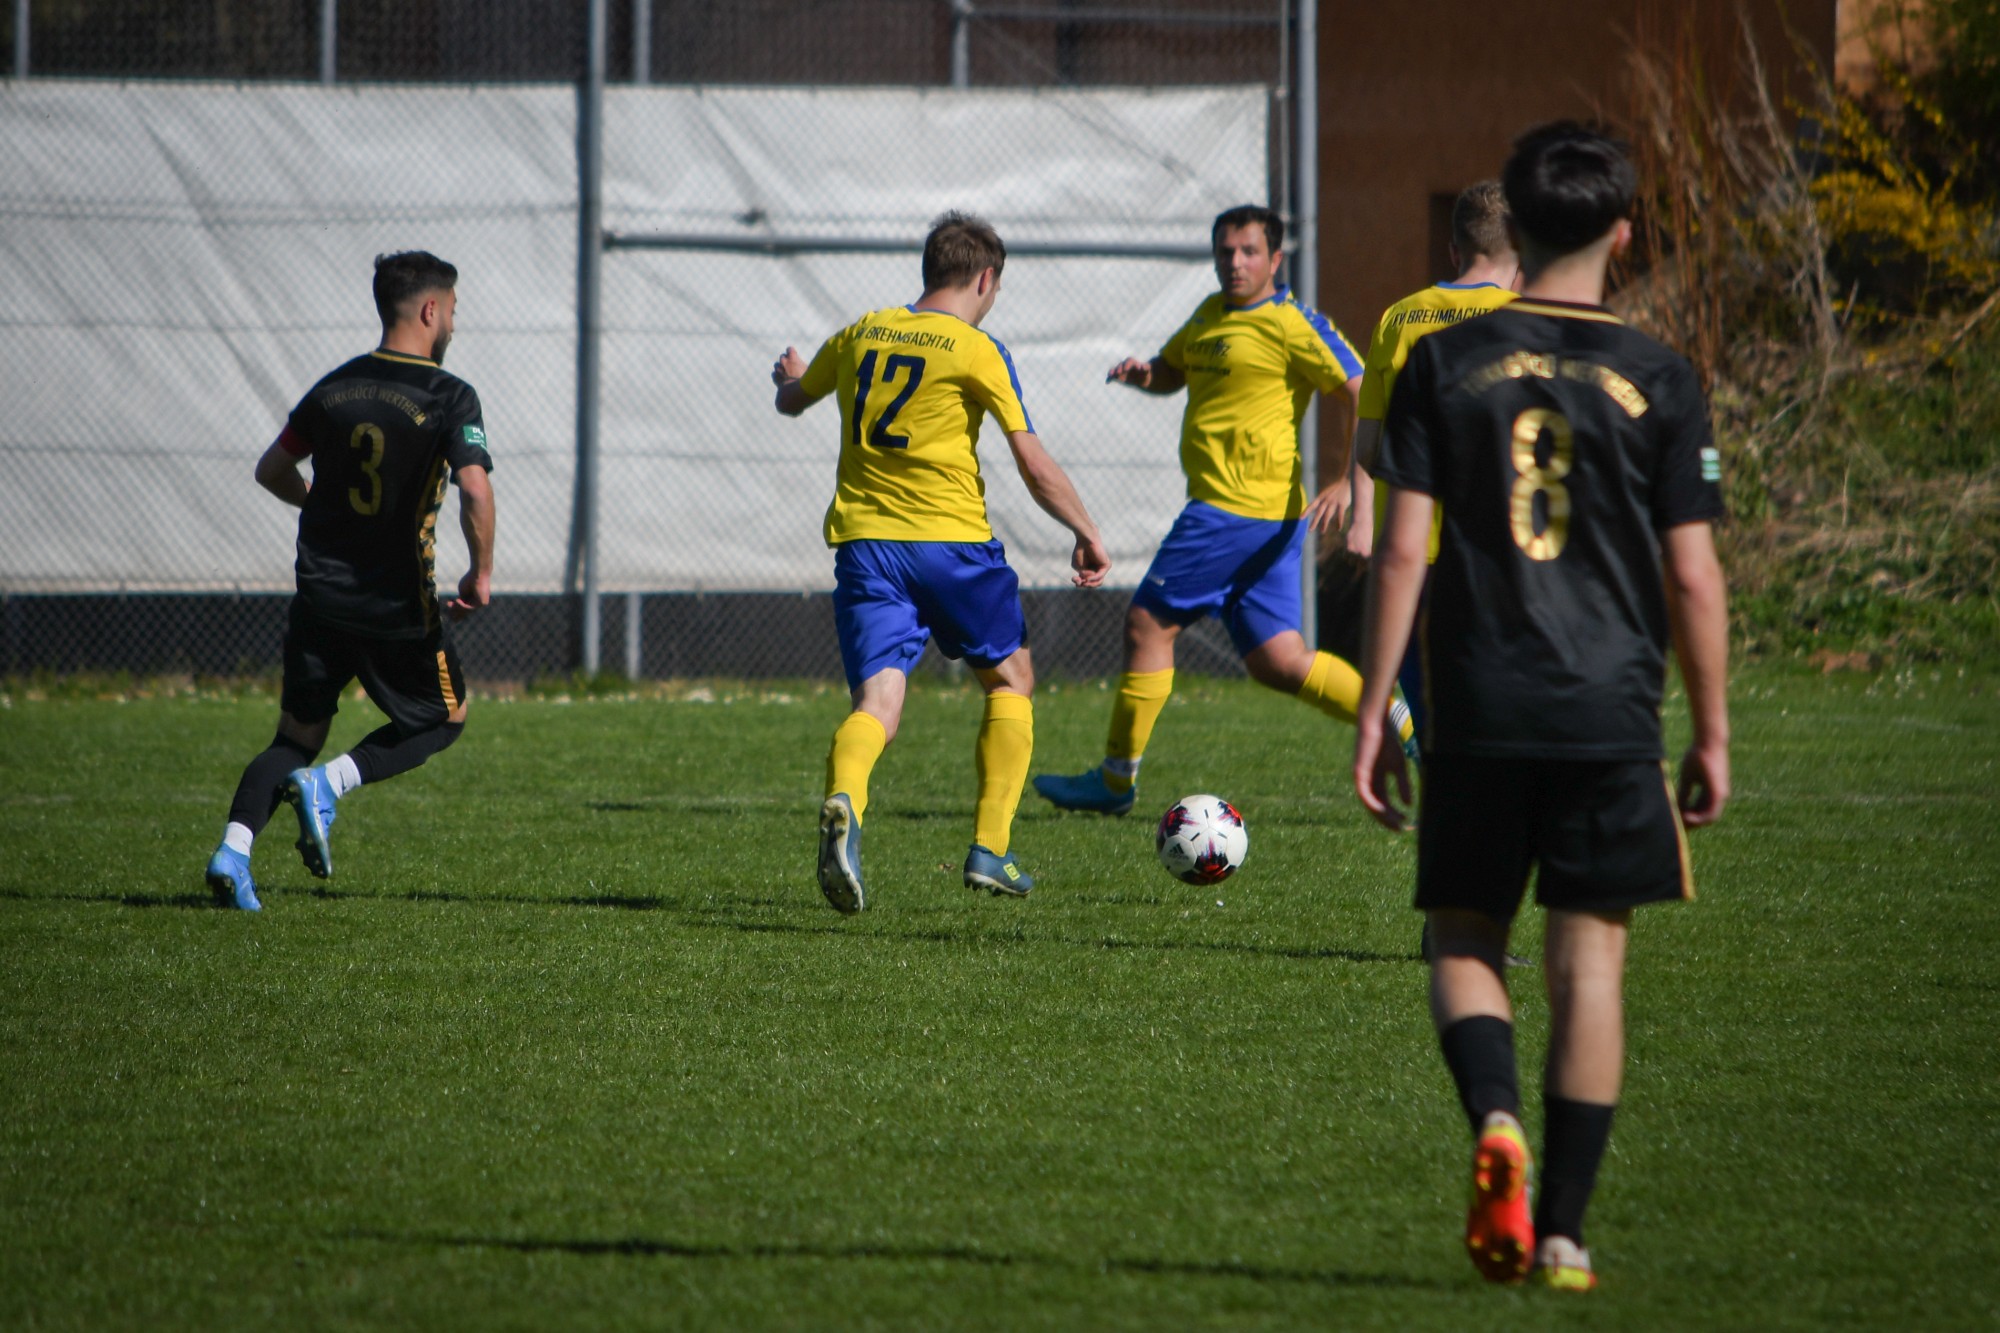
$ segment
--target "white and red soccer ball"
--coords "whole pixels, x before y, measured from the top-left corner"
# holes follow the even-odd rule
[[[1165,869],[1187,884],[1212,885],[1229,878],[1242,864],[1248,849],[1247,831],[1241,815],[1231,804],[1217,796],[1191,795],[1173,804],[1160,819],[1156,833],[1156,852]]]

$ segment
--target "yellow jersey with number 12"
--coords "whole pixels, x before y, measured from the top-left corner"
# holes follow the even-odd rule
[[[983,543],[992,539],[976,448],[982,421],[989,413],[1004,432],[1033,431],[1014,366],[1004,345],[976,327],[946,313],[901,306],[874,311],[830,338],[818,349],[799,384],[814,399],[837,393],[841,416],[841,440],[836,491],[825,518],[824,535],[829,546],[862,539]]]
[[[1416,342],[1429,333],[1504,306],[1516,298],[1515,292],[1492,283],[1439,283],[1397,301],[1384,312],[1371,338],[1358,410],[1360,419],[1380,421],[1385,417],[1392,387]],[[1374,493],[1375,530],[1379,534],[1384,523],[1388,499],[1387,487],[1378,486]],[[1427,558],[1435,562],[1441,534],[1442,511],[1434,508]]]
[[[1362,373],[1362,361],[1332,323],[1280,287],[1273,296],[1244,307],[1230,306],[1220,293],[1206,299],[1160,351],[1160,359],[1185,373],[1188,397],[1182,424],[1180,455],[1190,497],[1247,519],[1296,519],[1306,507],[1297,429],[1314,392],[1331,392]]]

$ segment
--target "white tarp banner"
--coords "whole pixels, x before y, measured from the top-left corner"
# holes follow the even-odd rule
[[[497,471],[500,588],[536,592],[561,586],[571,524],[576,362],[576,96],[569,87],[345,88],[27,81],[0,86],[0,586],[0,590],[287,586],[293,516],[254,485],[250,466],[318,375],[375,343],[369,264],[378,251],[429,248],[461,267],[458,333],[446,364],[480,390]],[[1009,240],[1200,245],[1221,208],[1267,197],[1266,99],[1261,88],[1094,92],[619,88],[606,95],[605,226],[618,232],[915,238],[947,206],[983,212]],[[795,422],[772,412],[769,365],[787,343],[804,352],[863,312],[917,296],[916,254],[788,256],[617,249],[603,257],[600,575],[606,589],[820,589],[832,582],[819,522],[832,488],[838,410],[829,402]],[[1177,403],[1105,386],[1104,371],[1123,354],[1150,354],[1214,284],[1199,261],[1017,258],[986,327],[1011,347],[1038,430],[1078,483],[1131,583],[1178,506]],[[981,445],[995,527],[1030,585],[1065,581],[1067,540],[1029,501],[995,430]],[[455,578],[463,552],[447,510],[439,575]]]

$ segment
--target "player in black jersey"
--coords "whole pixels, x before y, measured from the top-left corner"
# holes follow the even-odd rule
[[[1532,130],[1517,141],[1503,178],[1526,280],[1518,302],[1421,340],[1393,390],[1376,476],[1393,489],[1373,564],[1354,777],[1364,805],[1391,829],[1405,827],[1409,789],[1400,745],[1384,744],[1380,720],[1416,614],[1432,510],[1443,507],[1442,537],[1420,629],[1428,697],[1416,902],[1432,930],[1431,1011],[1477,1145],[1466,1246],[1489,1280],[1536,1279],[1575,1290],[1595,1285],[1581,1227],[1619,1094],[1623,1062],[1622,979],[1630,908],[1692,895],[1682,826],[1714,821],[1729,792],[1725,591],[1709,525],[1723,513],[1705,405],[1691,366],[1601,307],[1608,260],[1629,245],[1636,176],[1619,143],[1568,121]],[[1545,969],[1551,1005],[1541,1189],[1532,1218],[1503,950],[1532,865],[1547,918]],[[1694,726],[1676,794],[1667,787],[1659,713],[1669,639],[1678,657]]]
[[[327,878],[332,869],[328,836],[339,798],[357,786],[407,772],[452,743],[462,731],[468,698],[448,623],[489,604],[495,518],[481,405],[472,387],[440,367],[454,328],[457,269],[427,252],[414,251],[377,257],[373,291],[383,330],[380,346],[330,372],[307,393],[255,467],[258,482],[284,502],[302,509],[295,564],[297,585],[285,638],[281,718],[272,745],[248,764],[236,791],[223,839],[207,866],[206,879],[221,905],[260,909],[249,865],[252,842],[283,799],[295,805],[300,826],[299,849],[310,873]],[[434,582],[434,530],[448,479],[460,487],[459,518],[472,560],[454,599],[440,605]],[[340,693],[355,677],[391,721],[324,766],[310,766],[325,742]],[[310,485],[298,469],[307,456],[314,461]]]

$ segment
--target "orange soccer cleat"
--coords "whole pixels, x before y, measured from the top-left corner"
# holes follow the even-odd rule
[[[1466,1221],[1465,1244],[1474,1264],[1489,1282],[1519,1283],[1527,1276],[1535,1248],[1529,1193],[1532,1160],[1519,1121],[1502,1111],[1487,1116],[1473,1158],[1473,1197]]]

